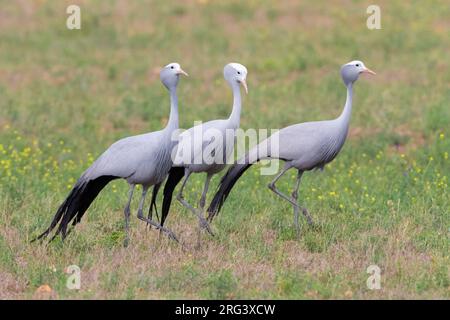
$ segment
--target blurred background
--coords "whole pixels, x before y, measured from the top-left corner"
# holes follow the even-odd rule
[[[449,222],[450,80],[450,7],[448,1],[263,1],[216,1],[208,0],[168,1],[88,1],[0,0],[0,195],[0,298],[405,298],[449,298]],[[355,87],[353,112],[348,141],[338,158],[322,173],[307,174],[300,195],[321,227],[313,231],[305,226],[301,240],[296,240],[290,208],[264,188],[271,178],[260,176],[256,168],[246,174],[230,197],[215,225],[218,235],[214,240],[205,236],[206,248],[187,254],[166,240],[158,244],[156,232],[143,233],[145,226],[135,220],[131,248],[123,249],[122,212],[126,197],[126,182],[114,182],[93,205],[88,216],[65,244],[58,243],[47,248],[28,244],[29,239],[43,229],[77,178],[102,151],[118,138],[161,129],[168,119],[169,101],[158,75],[160,68],[170,62],[178,61],[191,77],[182,79],[179,86],[180,126],[188,129],[194,122],[227,117],[232,109],[231,93],[221,73],[226,62],[240,62],[248,68],[249,94],[244,97],[241,128],[280,128],[295,123],[333,118],[341,114],[346,92],[339,75],[340,65],[358,58],[378,74],[373,77],[362,76]],[[189,242],[194,240],[196,221],[175,203],[168,225]],[[86,279],[80,292],[66,289],[64,268],[71,264],[79,264]],[[383,269],[383,292],[366,289],[366,267],[375,263]],[[72,3],[81,7],[81,30],[66,29],[66,7]],[[366,8],[373,3],[381,7],[381,30],[368,30]],[[196,176],[188,190],[193,197],[201,191],[201,176]],[[286,189],[293,184],[288,179],[279,185]],[[51,288],[39,291],[43,284]]]

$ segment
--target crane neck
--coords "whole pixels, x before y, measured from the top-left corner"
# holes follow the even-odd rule
[[[345,105],[343,110],[341,114],[338,118],[338,120],[342,122],[344,126],[348,127],[350,121],[352,108],[352,104],[353,88],[352,90],[353,83],[349,83],[346,87],[347,87],[347,95]]]
[[[178,129],[179,125],[178,108],[178,99],[176,91],[176,87],[174,87],[169,89],[170,95],[170,106],[171,104],[169,119],[165,129],[171,131]]]
[[[233,106],[232,111],[230,115],[229,120],[234,126],[239,127],[240,122],[241,106],[242,102],[241,101],[241,94],[239,84],[240,83],[234,82],[231,83],[233,98]]]

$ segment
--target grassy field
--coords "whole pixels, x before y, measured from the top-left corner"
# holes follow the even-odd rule
[[[244,1],[192,0],[169,4],[165,1],[0,1],[0,299],[53,298],[85,299],[186,298],[343,299],[450,298],[450,203],[449,188],[450,166],[450,8],[447,1],[410,1],[376,1],[381,8],[382,30],[366,29],[366,7],[374,1]],[[123,248],[123,210],[128,192],[125,181],[111,182],[64,244],[58,240],[48,246],[28,242],[44,229],[82,171],[113,142],[122,137],[160,129],[166,124],[169,111],[168,95],[158,79],[159,67],[175,60],[192,76],[181,80],[179,90],[181,127],[191,127],[194,121],[227,117],[231,109],[231,93],[222,76],[222,67],[232,60],[247,65],[250,94],[244,98],[241,128],[279,128],[298,122],[333,118],[342,111],[346,92],[339,76],[340,65],[356,58],[378,73],[375,77],[362,77],[355,86],[354,105],[349,137],[339,157],[322,171],[305,174],[299,195],[319,225],[311,229],[302,220],[302,237],[297,240],[293,226],[292,208],[265,188],[271,177],[261,176],[257,166],[248,171],[239,182],[213,225],[217,237],[204,236],[202,249],[185,251],[135,219],[138,196],[133,203],[131,245]],[[196,219],[175,202],[167,224],[188,246],[196,242]],[[66,30],[66,5],[78,3],[82,11],[82,30]],[[81,290],[66,289],[66,267],[74,264],[81,267]],[[374,263],[381,268],[381,290],[368,290],[366,268]],[[204,175],[193,176],[186,195],[193,201],[199,196]],[[278,184],[286,192],[293,186],[294,171]],[[209,200],[219,179],[219,174],[213,181]]]

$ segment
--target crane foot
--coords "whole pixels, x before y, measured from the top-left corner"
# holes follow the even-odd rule
[[[215,236],[215,235],[206,219],[201,216],[199,216],[199,225],[201,229],[205,229],[211,236]]]
[[[310,226],[314,226],[314,224],[313,220],[311,216],[306,208],[302,208],[302,212],[305,217],[306,217],[307,221]]]

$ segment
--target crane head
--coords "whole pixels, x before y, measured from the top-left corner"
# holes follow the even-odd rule
[[[163,68],[160,72],[160,79],[161,81],[169,90],[176,87],[178,83],[179,77],[181,75],[189,76],[188,75],[181,67],[180,64],[173,62],[175,63],[170,63],[164,67]]]
[[[346,86],[351,83],[355,82],[358,78],[360,74],[365,73],[372,74],[370,75],[375,75],[376,73],[366,67],[362,61],[355,60],[343,65],[341,68],[341,75],[344,82]]]
[[[237,83],[240,85],[242,85],[246,93],[248,93],[248,89],[246,81],[247,72],[247,68],[241,64],[237,63],[228,63],[224,68],[224,77],[229,84],[233,87],[234,84]]]

